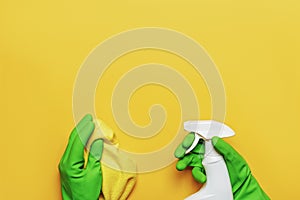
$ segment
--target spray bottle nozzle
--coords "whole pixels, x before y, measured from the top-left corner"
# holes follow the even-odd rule
[[[229,127],[223,123],[218,122],[213,120],[199,120],[197,121],[190,121],[184,122],[184,129],[187,131],[196,133],[195,134],[195,138],[193,143],[189,149],[187,149],[186,154],[188,153],[194,149],[198,143],[200,139],[202,139],[207,143],[211,143],[211,141],[212,137],[217,136],[222,138],[227,137],[229,137],[235,135],[234,131]],[[207,151],[206,154],[208,153]]]

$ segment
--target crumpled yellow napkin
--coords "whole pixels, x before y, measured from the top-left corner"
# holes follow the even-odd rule
[[[107,148],[104,148],[103,155],[103,159],[101,162],[103,181],[102,190],[103,198],[99,199],[112,200],[126,200],[130,194],[133,189],[136,182],[136,166],[134,162],[128,158],[125,154],[120,152],[118,148],[111,148],[114,146],[107,146]]]
[[[126,200],[134,188],[136,181],[136,163],[131,160],[127,155],[118,148],[119,144],[116,138],[115,134],[112,129],[105,124],[102,120],[97,119],[93,122],[95,122],[95,131],[91,136],[87,145],[85,156],[88,156],[88,151],[90,147],[92,142],[96,139],[103,139],[104,143],[103,154],[102,153],[101,166],[103,179],[102,188],[102,193],[99,199],[102,200]]]

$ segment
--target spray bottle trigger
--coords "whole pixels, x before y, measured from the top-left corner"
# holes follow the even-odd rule
[[[186,150],[185,154],[188,154],[189,153],[195,148],[199,141],[201,139],[205,140],[205,138],[200,135],[196,133],[194,133],[195,137],[193,142],[191,146]]]

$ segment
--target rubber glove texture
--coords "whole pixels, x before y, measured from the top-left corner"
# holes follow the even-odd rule
[[[212,140],[215,149],[223,156],[229,173],[233,194],[235,200],[268,200],[270,199],[267,195],[262,189],[257,181],[252,174],[250,169],[247,163],[241,155],[231,146],[219,137],[213,137]],[[182,143],[178,146],[174,153],[175,157],[179,159],[176,166],[177,170],[184,170],[187,166],[193,167],[192,172],[193,177],[200,183],[205,183],[206,181],[205,171],[203,166],[202,161],[204,157],[204,144],[203,139],[199,142],[194,150],[188,154],[185,154],[186,150],[191,146],[195,138],[194,133],[189,133],[185,138]]]
[[[85,165],[84,153],[85,147],[90,137],[94,130],[95,126],[93,122],[92,116],[88,114],[81,120],[71,133],[67,147],[60,161],[59,166],[62,196],[64,200],[98,200],[101,192],[102,184],[102,174],[101,170],[100,161],[102,156],[103,144],[103,140],[96,140],[92,143],[86,166]]]

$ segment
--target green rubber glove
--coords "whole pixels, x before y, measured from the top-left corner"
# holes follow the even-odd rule
[[[213,137],[212,141],[215,149],[223,156],[229,173],[233,194],[235,200],[268,200],[270,199],[267,195],[262,189],[256,179],[254,178],[248,165],[241,155],[222,139],[217,137]],[[186,150],[191,146],[195,138],[194,133],[191,133],[186,136],[184,140],[177,148],[174,153],[175,157],[180,159],[177,163],[176,168],[181,171],[182,170],[189,166],[193,167],[192,172],[193,177],[199,182],[202,183],[206,182],[205,170],[202,164],[204,153],[204,149],[203,140],[201,140],[193,151],[185,155]]]
[[[61,182],[62,198],[65,200],[95,200],[99,199],[100,194],[102,186],[102,174],[100,166],[100,160],[102,156],[103,144],[103,140],[97,140],[93,142],[90,152],[88,156],[88,160],[86,166],[85,165],[84,152],[85,146],[89,138],[93,132],[95,127],[91,115],[86,115],[78,124],[73,130],[70,136],[68,145],[63,155],[59,164],[60,178]]]

